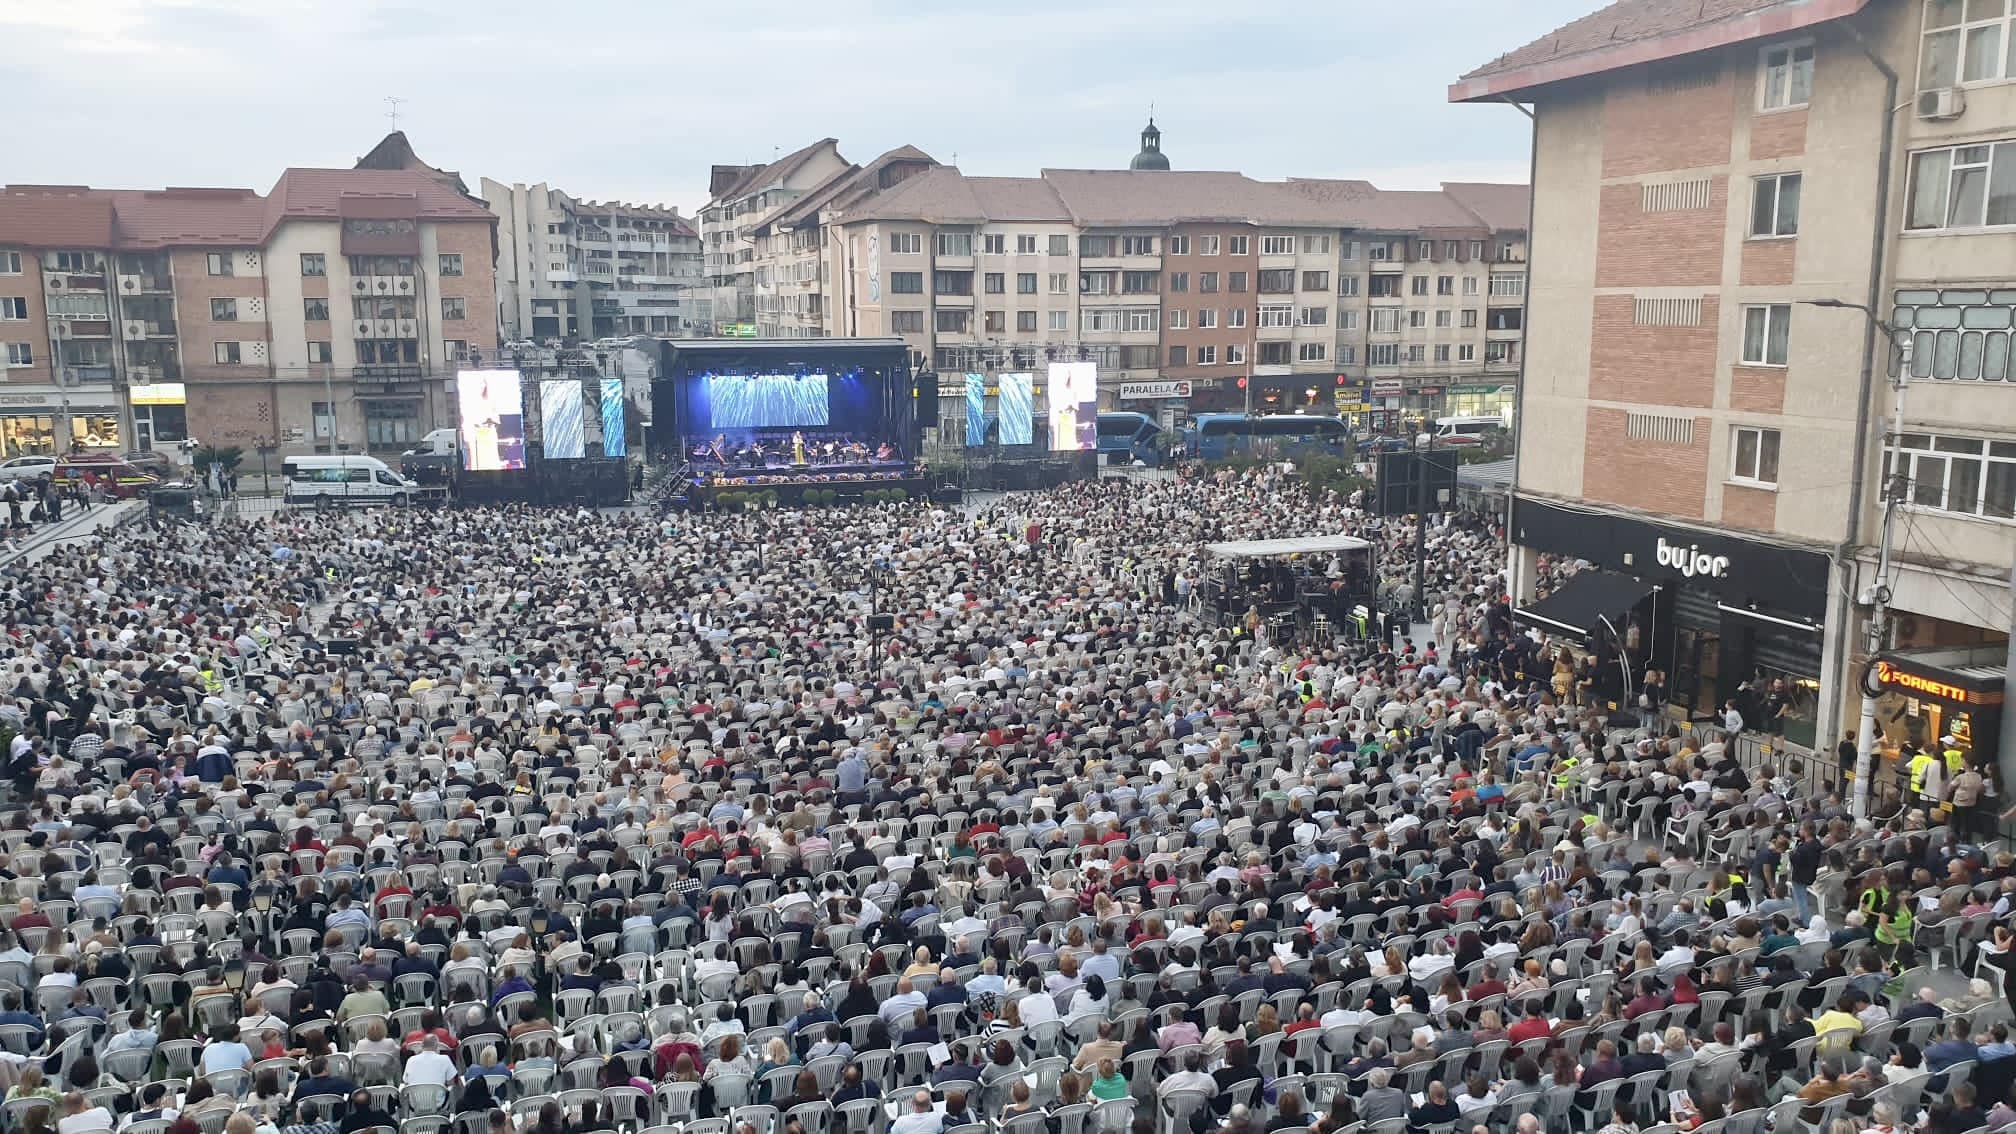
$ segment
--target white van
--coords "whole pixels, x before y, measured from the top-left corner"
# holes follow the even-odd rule
[[[1424,443],[1429,437],[1440,442],[1456,437],[1466,437],[1478,442],[1486,440],[1505,430],[1506,426],[1505,420],[1498,416],[1450,416],[1435,419],[1433,431],[1423,434]]]
[[[304,456],[287,457],[283,462],[284,497],[287,502],[314,505],[384,503],[403,505],[412,500],[418,485],[402,476],[377,458],[366,455]]]

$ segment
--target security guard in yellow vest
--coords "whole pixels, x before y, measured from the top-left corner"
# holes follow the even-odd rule
[[[1927,773],[1938,760],[1926,752],[1921,750],[1912,756],[1908,766],[1910,787],[1914,796],[1923,797],[1926,785]]]
[[[1580,761],[1577,757],[1570,755],[1556,766],[1556,774],[1554,778],[1554,787],[1558,793],[1566,795]]]

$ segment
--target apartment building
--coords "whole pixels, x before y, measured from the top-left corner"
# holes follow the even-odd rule
[[[949,373],[1035,367],[1048,360],[1088,359],[1099,365],[1103,401],[1171,416],[1216,407],[1288,409],[1385,413],[1498,412],[1509,407],[1519,359],[1525,252],[1525,190],[1520,186],[1450,185],[1435,193],[1393,193],[1363,182],[1257,181],[1235,173],[1162,170],[1047,170],[1032,178],[970,177],[953,167],[933,166],[847,207],[821,208],[825,334],[903,336],[919,367]]]
[[[284,452],[326,449],[397,451],[454,417],[448,379],[465,360],[496,349],[491,213],[435,176],[417,169],[288,169],[265,196],[248,189],[104,190],[73,186],[11,186],[0,190],[0,439],[7,454],[142,447],[194,437],[212,444],[277,443]]]
[[[758,335],[756,229],[780,211],[850,168],[833,138],[825,138],[768,163],[712,166],[710,180],[710,201],[701,214],[705,278],[711,294],[712,325],[703,327],[703,332],[752,336]],[[776,290],[766,291],[773,305],[772,324],[774,329]]]
[[[484,177],[480,182],[482,198],[499,219],[499,249],[496,284],[501,333],[506,340],[590,339],[635,334],[680,335],[692,325],[712,323],[712,293],[704,284],[700,235],[676,207],[581,200],[546,184],[506,184]]]
[[[2011,609],[2008,582],[2016,517],[2016,403],[2011,403],[2008,345],[2016,287],[2016,61],[2006,52],[2016,33],[2002,7],[1949,0],[1623,0],[1470,73],[1450,89],[1455,101],[1528,103],[1534,113],[1535,195],[1518,465],[1513,516],[1515,606],[1529,608],[1539,554],[1582,556],[1604,569],[1531,608],[1534,622],[1666,670],[1680,710],[1703,716],[1751,684],[1781,681],[1792,699],[1787,738],[1826,747],[1852,729],[1865,679],[1884,689],[1880,718],[1891,744],[1957,735],[1980,754],[1993,751]],[[1900,616],[1876,659],[1861,647],[1868,600],[1881,582]],[[1899,498],[1892,579],[1876,575],[1885,494]],[[1895,420],[1889,378],[1905,355],[1910,355],[1903,420]]]
[[[825,229],[819,218],[828,211],[843,212],[870,196],[893,187],[905,179],[938,164],[932,157],[913,147],[905,146],[886,152],[864,166],[850,164],[750,229],[754,256],[754,311],[759,338],[806,338],[827,336]]]

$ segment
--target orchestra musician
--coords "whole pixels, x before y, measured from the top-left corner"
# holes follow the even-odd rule
[[[803,466],[807,464],[805,437],[801,431],[795,431],[792,435],[793,465]]]
[[[896,451],[889,442],[883,441],[875,452],[875,460],[880,461],[888,461],[896,459]]]

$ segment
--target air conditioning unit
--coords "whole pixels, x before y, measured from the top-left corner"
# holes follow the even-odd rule
[[[125,321],[124,326],[124,338],[128,340],[141,340],[147,337],[147,327],[144,321]]]
[[[78,369],[73,367],[61,368],[58,377],[59,385],[67,387],[81,386],[82,382]]]
[[[58,338],[67,338],[72,336],[72,328],[70,323],[66,321],[56,321],[51,324],[52,336]]]
[[[49,276],[46,281],[48,289],[54,291],[66,290],[69,285],[67,277],[63,276]]]
[[[403,338],[413,338],[417,336],[417,324],[415,320],[409,319],[403,319],[398,322],[398,337]]]
[[[402,277],[397,282],[397,290],[404,292],[410,292],[413,286],[413,282],[410,278]]]
[[[360,279],[353,279],[352,289],[354,293],[363,294],[367,293],[370,289],[368,280]]]
[[[390,279],[380,278],[375,281],[374,287],[376,291],[384,292],[391,291]]]
[[[390,337],[394,335],[395,331],[395,322],[391,320],[382,319],[377,322],[377,332],[380,337]]]
[[[356,323],[356,335],[367,337],[371,335],[372,331],[372,324],[368,321],[361,320]]]
[[[138,292],[141,286],[141,280],[139,276],[133,275],[120,275],[119,280],[120,289],[124,292]]]
[[[1965,111],[1965,98],[1962,88],[1951,87],[1924,91],[1917,96],[1916,113],[1919,119],[1929,121],[1949,121],[1959,118]]]

